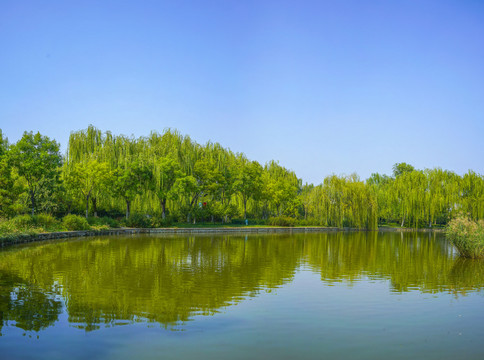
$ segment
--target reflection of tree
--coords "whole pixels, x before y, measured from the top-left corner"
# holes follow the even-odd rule
[[[454,258],[448,243],[442,236],[434,233],[420,233],[416,232],[402,233],[386,233],[383,237],[374,232],[361,232],[341,233],[333,234],[323,233],[311,236],[312,241],[306,242],[305,251],[308,263],[317,271],[321,273],[322,280],[327,283],[344,281],[351,283],[360,279],[364,276],[373,279],[388,279],[394,291],[402,292],[417,289],[424,292],[437,292],[446,291],[465,294],[468,290],[480,289],[483,285],[484,275],[483,271],[478,272],[475,268],[480,266],[461,262]],[[454,268],[459,263],[463,263],[459,278],[453,275]]]
[[[23,284],[22,280],[1,271],[2,282],[0,286],[0,334],[4,322],[13,321],[15,326],[27,331],[38,331],[54,324],[62,310],[62,305],[60,301],[27,284]]]
[[[102,324],[116,324],[128,321],[153,321],[169,327],[188,320],[196,314],[210,315],[227,306],[235,304],[245,297],[255,295],[262,289],[274,288],[290,281],[299,265],[304,262],[320,274],[323,282],[353,282],[362,278],[383,279],[390,281],[393,291],[408,291],[414,289],[427,292],[447,291],[460,294],[483,287],[484,264],[479,261],[464,261],[453,256],[445,239],[434,239],[435,234],[411,233],[391,233],[380,236],[374,232],[334,233],[248,236],[135,237],[102,238],[27,246],[0,253],[0,269],[2,277],[0,292],[0,325],[7,320],[13,320],[23,329],[37,331],[55,322],[62,305],[48,294],[56,293],[64,298],[70,322],[75,326],[88,330],[98,329]]]
[[[277,242],[265,237],[252,237],[246,241],[244,237],[226,237],[192,237],[171,239],[147,237],[135,239],[121,238],[110,240],[103,238],[92,241],[68,242],[25,248],[21,251],[7,253],[0,262],[0,267],[14,271],[21,277],[30,280],[43,289],[51,289],[54,281],[60,285],[62,295],[65,299],[70,321],[89,330],[97,328],[96,324],[115,323],[119,320],[148,320],[158,322],[166,326],[185,321],[195,314],[209,315],[228,305],[236,303],[246,296],[255,294],[262,288],[276,287],[291,279],[297,266],[300,251],[293,249],[297,244],[287,236],[278,238]]]
[[[449,274],[453,288],[451,290],[456,292],[460,292],[464,294],[468,290],[476,288],[480,288],[484,287],[484,262],[480,259],[471,259],[460,257],[455,261]]]

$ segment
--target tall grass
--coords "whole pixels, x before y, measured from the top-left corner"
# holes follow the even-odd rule
[[[446,229],[446,235],[452,243],[457,249],[461,256],[469,258],[480,258],[484,257],[484,220],[479,220],[478,222],[471,220],[466,217],[460,216],[450,221]]]

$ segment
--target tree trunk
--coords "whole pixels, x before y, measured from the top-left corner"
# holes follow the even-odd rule
[[[35,192],[31,190],[30,192],[31,198],[31,204],[32,208],[31,211],[31,215],[34,216],[35,208]]]
[[[164,199],[163,199],[159,202],[161,203],[162,211],[162,219],[165,220],[166,216],[165,212],[166,206],[166,201],[168,200]]]
[[[86,205],[85,216],[87,220],[88,217],[89,201],[90,196],[89,193],[86,197]]]
[[[131,201],[130,200],[126,200],[126,206],[127,204],[126,213],[126,218],[128,221],[130,214],[130,205]]]
[[[244,209],[244,219],[247,219],[247,215],[246,208],[247,200],[245,196],[243,197]]]
[[[93,209],[93,213],[94,217],[97,217],[97,199],[96,197],[92,197],[91,200]]]
[[[403,215],[401,226],[402,228],[404,226],[405,218],[405,212]]]

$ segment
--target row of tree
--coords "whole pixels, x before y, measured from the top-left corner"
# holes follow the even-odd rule
[[[84,130],[71,133],[66,156],[61,156],[58,143],[45,136],[26,132],[16,144],[10,144],[0,131],[0,215],[6,217],[26,212],[28,207],[33,215],[37,211],[54,213],[58,215],[74,212],[97,216],[98,212],[114,216],[124,212],[128,219],[132,212],[157,216],[164,220],[194,222],[198,221],[229,222],[236,217],[266,220],[272,217],[288,217],[297,219],[301,224],[374,229],[381,223],[397,223],[402,226],[422,227],[446,223],[456,212],[465,212],[475,219],[484,218],[484,177],[471,171],[462,176],[439,168],[418,170],[405,163],[395,164],[392,176],[374,174],[364,182],[355,174],[348,176],[328,176],[317,186],[302,183],[295,173],[272,161],[264,165],[246,158],[244,154],[233,152],[217,143],[199,144],[173,130],[167,130],[160,134],[154,131],[147,137],[136,138],[104,132],[91,126]]]

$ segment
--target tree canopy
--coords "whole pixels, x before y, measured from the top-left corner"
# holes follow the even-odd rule
[[[464,213],[476,220],[484,218],[484,177],[471,170],[462,176],[451,171],[438,168],[420,170],[407,163],[395,163],[391,175],[373,173],[365,182],[357,174],[328,176],[319,184],[303,184],[294,172],[274,161],[262,165],[215,143],[199,144],[175,130],[167,129],[162,133],[152,132],[149,136],[137,138],[103,132],[90,125],[87,129],[70,133],[68,149],[63,160],[59,153],[59,144],[45,136],[26,132],[16,144],[10,145],[0,131],[0,168],[2,189],[0,193],[0,212],[8,217],[21,212],[28,199],[33,214],[36,207],[36,201],[42,201],[41,209],[55,209],[60,214],[72,211],[87,215],[100,213],[119,218],[123,213],[129,218],[131,213],[159,217],[165,222],[195,222],[200,221],[225,222],[250,220],[263,223],[272,218],[289,218],[298,224],[375,229],[382,224],[418,227],[426,227],[446,224],[456,213]],[[61,172],[64,183],[58,181]],[[45,204],[58,204],[50,207]]]

